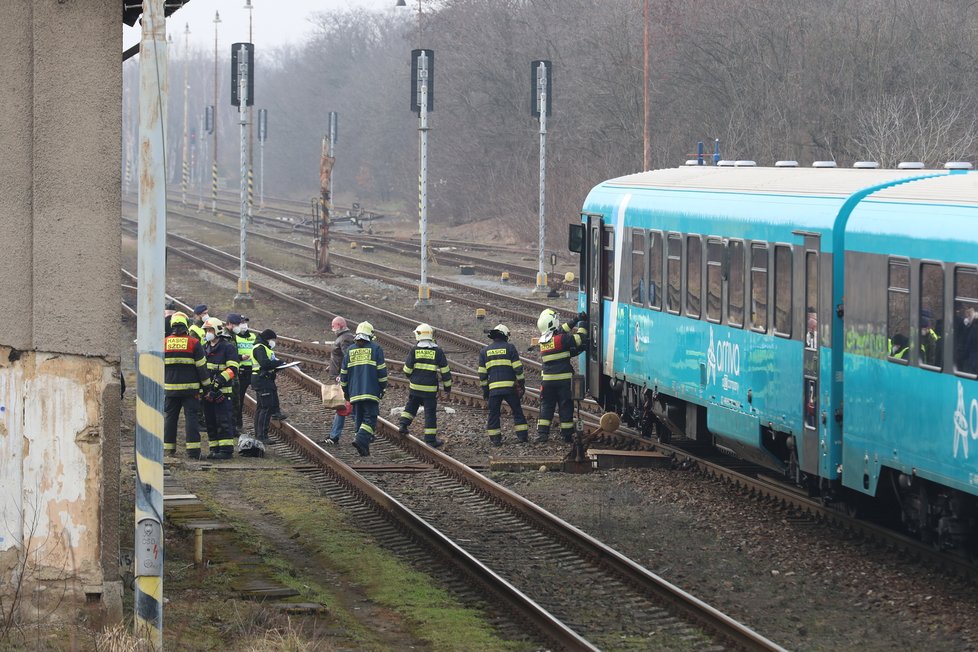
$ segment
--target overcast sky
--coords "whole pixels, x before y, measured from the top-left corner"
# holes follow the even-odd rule
[[[253,40],[257,49],[300,42],[308,37],[311,27],[307,17],[314,12],[342,11],[356,7],[377,11],[394,11],[395,0],[252,0],[253,12]],[[193,0],[170,16],[167,27],[168,34],[173,36],[174,44],[183,48],[185,25],[189,23],[191,47],[200,46],[213,47],[215,10],[220,13],[219,38],[222,48],[236,42],[247,41],[248,31],[248,11],[244,8],[246,0]],[[124,26],[123,50],[140,41],[140,27],[138,21],[135,27]],[[408,8],[396,11],[416,11],[415,0],[408,2]]]

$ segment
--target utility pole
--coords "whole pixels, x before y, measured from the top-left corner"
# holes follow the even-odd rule
[[[649,170],[651,166],[650,133],[650,102],[649,98],[650,82],[650,0],[644,0],[643,18],[644,16],[644,32],[643,65],[644,72],[643,91],[643,170]]]
[[[254,131],[254,110],[252,105],[248,105],[248,112],[249,133],[248,140],[248,213],[249,223],[251,223],[253,218],[253,153]],[[246,3],[244,8],[248,10],[249,16],[249,22],[248,43],[253,45],[253,35],[252,31],[253,21],[253,11],[252,0],[245,0]]]
[[[136,467],[134,519],[135,577],[134,615],[134,634],[156,651],[163,650],[163,578],[164,540],[162,527],[163,503],[163,462],[164,357],[162,343],[166,269],[166,204],[165,139],[168,84],[167,77],[167,48],[165,35],[164,0],[143,0],[140,53],[138,205],[137,298],[137,394],[141,406],[136,415],[135,453]]]
[[[259,191],[260,198],[259,205],[259,211],[263,210],[264,206],[263,182],[264,172],[264,147],[267,136],[267,109],[259,109],[258,123],[260,150],[260,168]]]
[[[316,241],[317,273],[327,273],[331,272],[329,257],[329,227],[331,200],[330,189],[334,160],[330,155],[328,135],[323,137],[321,148],[320,177],[320,194],[318,206],[318,219],[319,233]]]
[[[539,221],[538,264],[537,281],[534,292],[549,292],[547,281],[547,275],[544,269],[545,247],[545,219],[546,197],[545,189],[546,169],[546,151],[547,117],[551,114],[552,64],[549,60],[538,60],[531,63],[531,84],[533,95],[531,110],[532,114],[539,119]]]
[[[216,217],[217,213],[218,171],[218,133],[217,118],[219,74],[218,63],[218,26],[221,22],[219,12],[215,11],[214,23],[215,27],[214,58],[214,99],[211,124],[213,136],[212,147],[212,212]]]
[[[251,307],[255,304],[250,291],[247,267],[247,227],[250,221],[249,208],[249,193],[250,180],[247,150],[248,140],[247,136],[248,108],[252,101],[251,94],[253,70],[253,45],[249,43],[237,43],[232,46],[232,79],[237,82],[237,93],[232,98],[232,104],[236,104],[239,110],[240,142],[240,262],[238,291],[233,300],[235,307]]]
[[[427,156],[428,112],[433,110],[433,85],[434,51],[430,49],[417,49],[412,52],[412,103],[419,116],[419,206],[421,267],[417,306],[430,305],[430,290],[427,279],[428,245],[427,222]]]
[[[329,157],[335,162],[335,145],[337,141],[338,115],[334,110],[329,113]],[[333,188],[333,176],[330,174],[329,183],[329,191],[330,203],[334,199]]]
[[[188,69],[189,59],[189,23],[185,23],[185,30],[184,74],[183,135],[182,184],[181,182],[182,196],[182,204],[186,205],[187,201],[186,198],[189,181],[188,141],[189,137],[189,75]]]

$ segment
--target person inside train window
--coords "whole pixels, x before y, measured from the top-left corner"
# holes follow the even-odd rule
[[[935,331],[935,322],[933,312],[925,308],[920,311],[920,341],[921,363],[933,366],[939,366],[940,362],[941,336]]]
[[[890,356],[894,358],[904,360],[908,359],[909,341],[906,335],[900,334],[895,334],[891,340],[890,347]]]
[[[806,343],[806,348],[815,348],[817,341],[817,313],[813,307],[809,306],[807,310]]]
[[[977,313],[975,304],[959,302],[955,312],[954,337],[954,350],[955,370],[962,373],[974,374],[978,373],[978,324],[975,319]]]

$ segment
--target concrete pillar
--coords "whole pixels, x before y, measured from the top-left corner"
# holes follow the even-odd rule
[[[0,595],[8,606],[14,598],[18,618],[24,621],[72,620],[95,609],[111,619],[121,619],[121,583],[119,579],[119,446],[120,268],[121,6],[118,0],[59,1],[55,0],[3,0],[0,4],[0,148],[0,242],[5,244],[0,260],[0,577]],[[19,580],[21,588],[16,598],[11,593]]]

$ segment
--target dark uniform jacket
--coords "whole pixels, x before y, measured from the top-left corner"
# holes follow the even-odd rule
[[[409,353],[402,368],[409,381],[409,394],[417,396],[425,396],[435,394],[438,389],[438,375],[441,374],[442,384],[445,390],[450,390],[452,383],[451,371],[444,351],[433,343],[428,345],[417,344]]]
[[[206,359],[200,341],[185,332],[179,334],[173,334],[164,338],[165,390],[165,396],[190,396],[198,394],[203,388],[209,387],[211,383],[206,364]]]
[[[222,394],[229,395],[233,392],[232,380],[237,374],[239,366],[238,354],[235,345],[228,339],[224,337],[218,337],[211,342],[205,344],[204,348],[207,364],[207,370],[213,386],[219,389]]]
[[[344,357],[349,348],[354,344],[354,335],[348,329],[344,329],[335,335],[333,346],[331,353],[329,369],[329,376],[334,378],[339,375]]]
[[[542,378],[543,382],[571,380],[574,372],[571,362],[571,358],[581,353],[587,346],[587,328],[579,324],[575,328],[565,323],[559,332],[546,341],[541,341],[539,345],[542,358]]]
[[[512,393],[518,382],[522,384],[525,380],[522,363],[517,348],[513,344],[503,340],[493,340],[493,342],[482,349],[480,353],[478,370],[481,386],[492,395],[502,395]]]
[[[340,372],[340,384],[348,401],[355,403],[362,401],[372,401],[379,402],[387,386],[388,375],[383,351],[379,345],[361,340],[354,343],[348,350],[344,357]]]
[[[238,358],[240,367],[252,367],[253,361],[253,351],[254,345],[257,339],[257,334],[249,331],[246,335],[234,334],[234,340],[237,350]]]

